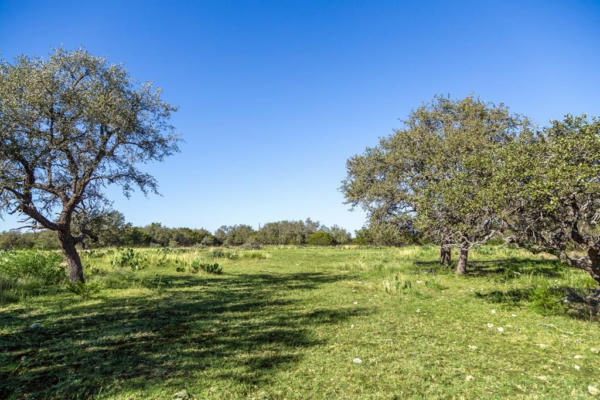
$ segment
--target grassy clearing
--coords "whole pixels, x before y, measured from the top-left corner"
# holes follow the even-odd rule
[[[570,287],[582,293],[593,284],[584,273],[564,267],[550,258],[504,247],[483,247],[472,253],[472,274],[462,279],[437,265],[437,248],[428,246],[400,248],[312,248],[270,247],[259,250],[142,250],[128,256],[115,249],[90,251],[84,257],[90,283],[84,288],[57,285],[54,290],[6,299],[0,307],[0,399],[46,398],[149,399],[189,398],[232,399],[373,399],[520,398],[525,399],[594,398],[587,386],[600,387],[600,329],[593,317],[560,302]],[[217,264],[224,270],[219,275],[192,266]]]

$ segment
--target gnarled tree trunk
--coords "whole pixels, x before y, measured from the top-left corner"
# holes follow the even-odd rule
[[[83,283],[85,282],[81,260],[76,248],[76,241],[69,231],[59,231],[58,235],[61,246],[69,267],[69,278],[72,283]]]
[[[451,246],[446,243],[442,243],[440,250],[440,264],[445,266],[449,266],[451,262]]]
[[[456,273],[456,274],[460,275],[464,275],[467,273],[467,269],[468,257],[469,248],[467,243],[463,242],[461,245],[459,253],[459,259],[457,264]]]

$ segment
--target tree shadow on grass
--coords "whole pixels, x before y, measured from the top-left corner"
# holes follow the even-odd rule
[[[206,278],[187,275],[156,278],[165,289],[160,296],[134,296],[94,298],[92,302],[49,303],[53,311],[33,316],[13,311],[0,314],[0,327],[11,327],[12,333],[0,334],[0,399],[42,398],[88,398],[117,393],[121,390],[142,390],[153,385],[161,385],[174,391],[185,387],[189,379],[226,380],[245,384],[249,391],[255,385],[267,382],[275,370],[289,367],[300,359],[302,351],[321,343],[311,332],[317,325],[338,323],[350,317],[367,313],[367,309],[314,309],[308,311],[286,294],[291,290],[308,290],[349,277],[315,273],[295,274],[252,274]],[[30,328],[31,323],[42,321],[41,328]],[[148,287],[158,283],[148,279]]]
[[[545,315],[566,315],[573,318],[593,321],[597,321],[600,310],[600,302],[589,296],[597,291],[590,289],[577,289],[564,285],[559,286],[530,286],[518,288],[513,288],[505,290],[492,290],[485,292],[475,292],[476,298],[482,299],[488,302],[514,306],[526,305]]]
[[[469,261],[468,266],[468,272],[467,276],[475,277],[492,276],[504,281],[518,278],[525,275],[552,278],[557,278],[562,276],[561,271],[567,267],[558,260],[537,260],[529,259],[509,258],[507,259],[476,261]],[[452,266],[443,266],[437,261],[415,261],[413,270],[416,272],[424,272],[432,274],[444,274],[453,273],[456,263],[454,262]]]

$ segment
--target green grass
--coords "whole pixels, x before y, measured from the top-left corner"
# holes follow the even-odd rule
[[[13,299],[0,305],[0,399],[66,399],[73,398],[118,399],[164,399],[183,398],[210,399],[565,399],[590,399],[589,384],[600,389],[600,330],[596,317],[560,304],[563,295],[573,289],[582,294],[593,284],[584,273],[564,267],[550,258],[504,247],[483,247],[471,254],[471,275],[460,278],[437,264],[438,248],[428,246],[400,248],[321,248],[267,247],[255,252],[227,248],[225,256],[214,257],[210,250],[135,250],[145,265],[119,267],[110,262],[121,254],[115,249],[91,251],[83,257],[90,284],[84,289],[62,285],[49,292]],[[191,268],[194,261],[211,264],[217,261],[224,273],[217,275]]]

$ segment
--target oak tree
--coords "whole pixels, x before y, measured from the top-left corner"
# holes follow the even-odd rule
[[[528,135],[523,135],[520,139],[503,148],[502,167],[495,176],[494,194],[498,204],[498,213],[511,240],[531,250],[547,252],[557,256],[570,265],[585,271],[600,284],[600,119],[568,115],[561,121],[552,121],[551,125]]]
[[[105,207],[108,201],[105,194],[107,185],[118,185],[127,196],[136,188],[145,193],[157,192],[156,179],[140,169],[140,165],[155,160],[160,161],[177,150],[177,139],[169,122],[171,115],[176,109],[161,99],[160,91],[151,84],[136,84],[122,66],[112,64],[81,49],[73,51],[58,49],[46,59],[23,56],[17,57],[14,62],[0,61],[0,211],[25,215],[30,227],[56,231],[69,266],[69,273],[71,282],[84,282],[84,272],[75,246],[93,233],[88,226]]]

